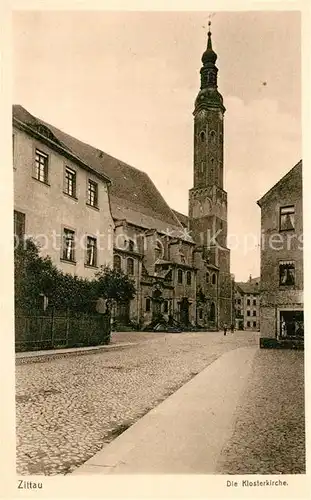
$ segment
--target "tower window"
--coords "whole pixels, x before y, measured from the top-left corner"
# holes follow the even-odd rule
[[[216,134],[214,130],[213,129],[210,133],[210,135],[211,143],[212,143],[214,144],[216,140]]]
[[[205,133],[204,131],[201,131],[200,136],[201,142],[205,142],[206,138]]]
[[[215,285],[216,283],[216,277],[215,273],[213,273],[212,278],[212,284]]]

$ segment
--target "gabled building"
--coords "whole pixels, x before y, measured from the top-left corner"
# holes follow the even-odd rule
[[[253,278],[250,276],[248,282],[236,282],[235,285],[235,325],[236,329],[258,331],[260,330],[260,278]]]
[[[304,335],[303,286],[303,215],[302,192],[302,161],[300,161],[276,184],[257,202],[261,209],[261,229],[262,233],[261,254],[261,311],[260,318],[262,338],[271,338],[279,340],[302,340]]]

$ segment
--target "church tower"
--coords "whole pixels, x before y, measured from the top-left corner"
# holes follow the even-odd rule
[[[232,320],[232,285],[230,271],[230,251],[227,247],[227,194],[224,190],[224,176],[223,161],[224,133],[223,126],[225,109],[222,96],[218,91],[217,78],[218,70],[216,66],[217,54],[213,51],[211,33],[209,28],[208,34],[207,47],[202,56],[203,65],[200,71],[201,81],[200,90],[195,101],[194,116],[194,140],[193,187],[189,193],[189,216],[191,236],[202,249],[202,255],[207,271],[210,266],[217,270],[217,292],[210,290],[204,277],[204,273],[198,274],[198,285],[207,297],[212,295],[216,299],[217,315],[217,326],[221,327],[224,323],[230,324]]]

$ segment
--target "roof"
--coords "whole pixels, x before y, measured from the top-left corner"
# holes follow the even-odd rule
[[[302,160],[301,160],[274,185],[261,199],[257,201],[257,204],[261,207],[276,190],[280,188],[283,184],[287,182],[292,175],[299,172],[302,179]]]
[[[173,209],[174,214],[175,214],[180,222],[184,227],[188,227],[189,220],[188,216],[181,213]]]
[[[155,229],[162,233],[168,232],[181,239],[187,239],[183,230],[183,226],[172,209],[168,205],[150,178],[147,174],[96,148],[75,138],[55,127],[32,115],[20,105],[13,105],[13,117],[33,128],[41,124],[46,127],[63,147],[67,151],[79,158],[95,172],[111,179],[110,194],[110,202],[112,215],[115,220],[124,219],[129,223],[148,229]]]
[[[252,278],[246,282],[236,282],[235,285],[239,288],[242,293],[247,294],[259,293],[260,291],[260,277],[256,278]]]

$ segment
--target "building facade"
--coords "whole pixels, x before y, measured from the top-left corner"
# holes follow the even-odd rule
[[[300,161],[274,186],[257,202],[261,209],[261,227],[262,233],[261,256],[261,312],[260,317],[262,338],[291,339],[303,339],[304,333],[303,290],[303,226],[302,183],[302,161]]]
[[[260,331],[260,278],[252,278],[251,275],[247,282],[235,282],[235,289],[235,329],[244,330]]]
[[[225,110],[217,85],[216,55],[212,48],[211,35],[209,31],[207,46],[202,58],[201,89],[195,102],[194,119],[194,183],[189,195],[189,216],[184,215],[170,208],[147,174],[73,137],[35,117],[19,105],[13,107],[14,176],[16,233],[24,226],[24,232],[35,237],[57,233],[61,238],[60,247],[56,249],[50,241],[42,247],[42,255],[50,255],[54,263],[64,271],[91,278],[100,265],[110,264],[123,271],[134,280],[137,292],[133,300],[120,304],[114,309],[114,319],[119,326],[130,323],[140,328],[163,321],[184,326],[199,326],[208,330],[215,330],[224,324],[232,323],[233,281],[230,272],[230,252],[227,246],[227,194],[223,188],[223,118]],[[86,237],[86,250],[79,245],[74,250],[71,241],[73,237],[79,241]]]
[[[113,263],[113,251],[108,238],[113,238],[114,224],[110,211],[108,192],[110,180],[104,173],[96,170],[92,164],[83,161],[55,136],[49,127],[36,119],[20,106],[15,106],[13,112],[13,158],[14,180],[14,232],[17,238],[24,236],[35,239],[40,247],[42,256],[49,255],[54,263],[64,272],[91,279],[99,266]]]

